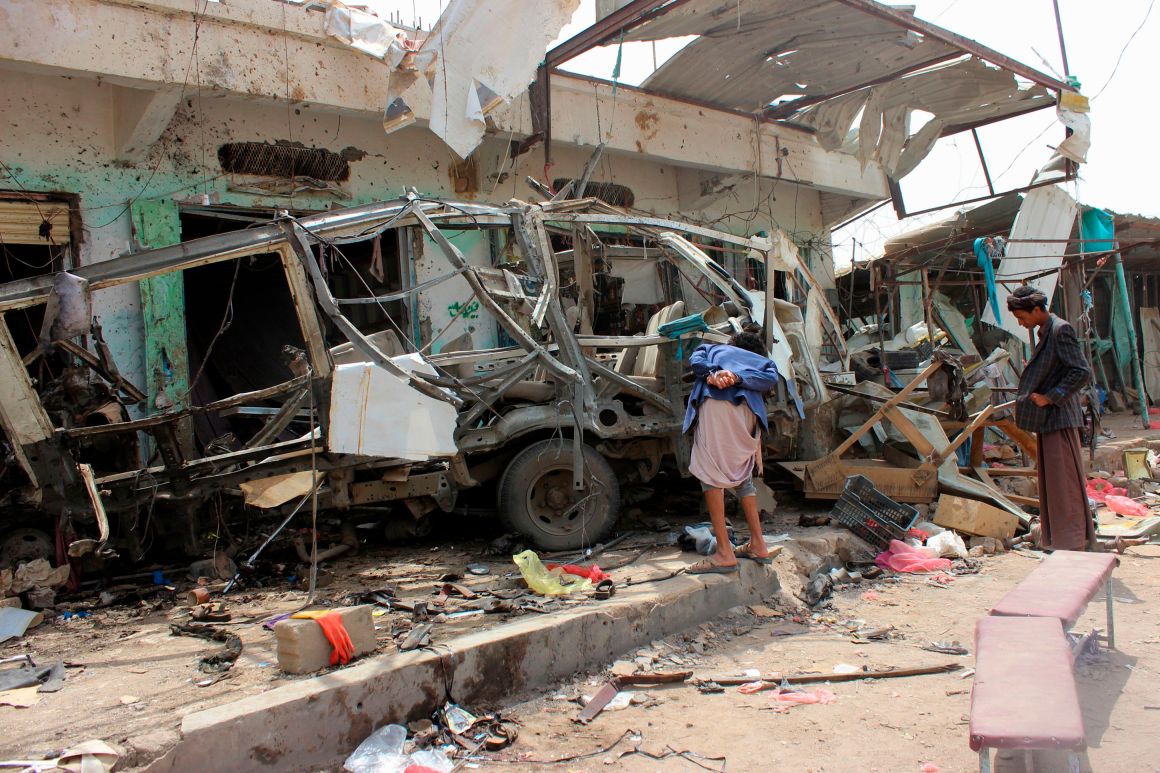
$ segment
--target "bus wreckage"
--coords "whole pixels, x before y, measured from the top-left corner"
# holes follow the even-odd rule
[[[270,523],[285,521],[308,501],[347,524],[365,523],[384,513],[421,520],[436,510],[453,511],[460,492],[493,485],[500,519],[542,549],[563,550],[594,544],[611,530],[618,516],[621,486],[648,483],[665,464],[687,476],[689,441],[680,431],[691,380],[685,362],[700,341],[723,341],[748,322],[760,323],[782,383],[766,400],[771,425],[763,444],[770,459],[794,459],[804,414],[828,398],[809,349],[800,307],[783,298],[822,292],[785,239],[750,238],[627,212],[593,199],[486,205],[429,199],[410,193],[402,200],[297,217],[283,211],[264,223],[0,286],[0,312],[47,304],[37,352],[21,359],[6,324],[0,325],[0,420],[7,445],[0,516],[0,538],[66,551],[72,557],[142,559],[148,546],[203,553],[218,524],[266,514]],[[284,351],[269,352],[287,376],[282,382],[198,405],[182,394],[169,409],[131,420],[127,407],[145,402],[144,391],[120,373],[91,310],[93,293],[153,276],[257,256],[280,268],[292,300],[298,329],[287,328]],[[358,303],[413,302],[434,285],[457,277],[465,281],[480,312],[494,321],[501,346],[478,350],[439,340],[441,332],[400,327],[364,334],[347,313]],[[319,253],[390,234],[444,262],[445,272],[389,296],[336,298]],[[646,277],[653,293],[634,325],[625,323],[621,293],[626,276]],[[454,241],[464,230],[487,231],[493,245],[491,265],[472,265]],[[208,416],[218,416],[232,431],[211,443],[196,443],[189,426]],[[58,377],[34,381],[28,363],[37,357],[52,358]],[[835,321],[828,315],[821,326],[837,342]],[[262,304],[262,298],[240,296],[232,302]]]

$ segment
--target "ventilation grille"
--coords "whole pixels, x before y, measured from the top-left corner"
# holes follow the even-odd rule
[[[326,181],[347,181],[350,171],[348,161],[341,155],[322,149],[279,143],[275,144],[256,142],[239,142],[220,145],[218,156],[221,167],[225,172],[283,178],[306,177]]]
[[[585,198],[596,198],[611,205],[630,209],[635,203],[635,195],[631,189],[626,186],[614,183],[589,181],[585,191]],[[553,191],[559,191],[570,182],[575,182],[569,178],[558,178],[553,180]]]

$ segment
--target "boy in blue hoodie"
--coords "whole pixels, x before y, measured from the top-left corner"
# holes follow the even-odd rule
[[[696,348],[689,362],[697,379],[688,402],[683,432],[694,431],[689,471],[701,482],[716,540],[716,552],[686,569],[687,573],[732,573],[737,571],[738,558],[746,558],[765,564],[771,563],[770,552],[764,543],[752,475],[755,467],[761,472],[761,431],[769,429],[764,399],[766,393],[776,387],[779,376],[775,365],[766,355],[760,334],[751,329],[733,336],[729,344],[706,344]],[[740,500],[750,533],[750,541],[734,550],[728,538],[724,506],[725,488],[733,489]]]

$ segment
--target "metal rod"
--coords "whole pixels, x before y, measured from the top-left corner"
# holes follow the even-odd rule
[[[971,199],[952,202],[918,211],[910,212],[903,210],[901,217],[911,217],[962,205],[984,201],[1013,193],[1020,193],[1044,186],[1073,181],[1077,179],[1075,174],[1070,174],[1063,176],[1038,182],[1025,186]]]
[[[837,0],[843,4],[872,16],[892,22],[907,29],[920,33],[929,38],[974,55],[983,60],[1019,75],[1049,89],[1073,91],[1072,87],[1050,76],[1029,67],[975,41],[920,19],[900,9],[884,5],[874,0]]]
[[[984,174],[989,192],[991,196],[995,196],[995,192],[986,159],[982,148],[980,139],[976,128],[972,128],[971,131]]]
[[[1064,74],[1068,78],[1070,73],[1068,60],[1058,0],[1053,0],[1054,11]]]
[[[544,59],[544,65],[549,68],[553,68],[595,47],[602,45],[623,32],[637,26],[645,21],[667,13],[682,5],[688,0],[634,0],[623,7],[598,20],[594,24],[548,51]]]
[[[1131,302],[1121,256],[1118,251],[1114,256],[1117,286],[1128,334],[1133,370],[1133,378],[1135,383],[1143,428],[1148,429],[1150,425],[1146,390],[1142,372]]]
[[[314,484],[290,513],[246,561],[243,565],[247,567],[252,567],[254,562],[265,549],[286,527],[308,500],[314,499],[314,495],[326,477],[320,479],[316,477]],[[240,571],[234,575],[223,590],[223,594],[228,593],[240,577]]]

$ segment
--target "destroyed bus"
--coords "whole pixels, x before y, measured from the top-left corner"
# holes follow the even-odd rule
[[[306,504],[345,524],[367,523],[385,514],[420,521],[437,511],[453,512],[460,492],[487,485],[503,523],[543,550],[567,550],[595,544],[615,526],[623,485],[647,484],[665,465],[687,476],[689,440],[679,432],[691,383],[686,359],[701,341],[723,341],[750,320],[760,323],[782,381],[766,401],[771,425],[763,443],[770,459],[794,458],[804,413],[827,398],[807,338],[798,301],[821,291],[786,239],[749,238],[627,212],[593,199],[486,205],[429,199],[410,193],[402,200],[312,214],[277,213],[247,227],[0,286],[0,310],[7,313],[43,304],[45,319],[35,350],[22,358],[6,325],[0,325],[0,416],[6,444],[0,536],[6,558],[113,556],[136,561],[162,546],[203,554],[209,539],[254,539]],[[151,398],[119,370],[91,310],[92,297],[107,288],[181,271],[189,278],[216,264],[229,288],[227,312],[256,304],[260,321],[239,333],[258,354],[233,359],[227,371],[264,374],[256,388],[234,393],[204,389],[226,319],[191,367],[190,383]],[[452,320],[471,313],[474,328],[493,324],[496,345],[477,349],[466,334],[448,341],[448,327],[395,322],[445,281],[463,289]],[[412,273],[399,292],[382,294],[346,254],[388,238],[426,273]],[[261,292],[237,292],[239,265],[263,273]],[[486,255],[468,258],[456,243],[468,232],[485,235]],[[381,309],[377,331],[356,323],[359,311]],[[830,317],[818,327],[840,344]],[[191,292],[188,315],[200,303]]]

